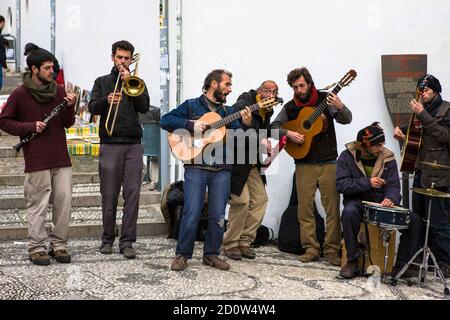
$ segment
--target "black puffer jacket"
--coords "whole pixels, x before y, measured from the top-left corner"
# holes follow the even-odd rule
[[[258,156],[256,163],[250,159],[248,153],[249,149],[248,142],[246,138],[245,151],[235,145],[235,158],[239,152],[245,152],[245,164],[236,164],[237,160],[236,158],[232,169],[231,186],[231,193],[239,196],[240,195],[249,176],[252,168],[255,163],[260,168],[261,164]],[[232,107],[235,112],[242,110],[247,106],[250,106],[256,103],[256,90],[251,90],[241,94],[238,98],[236,103]],[[252,128],[257,132],[261,129],[268,129],[273,111],[266,113],[264,120],[257,109],[252,112]],[[261,175],[265,184],[266,182],[265,175]],[[269,137],[270,129],[267,133],[267,137]]]
[[[116,143],[140,144],[142,136],[142,128],[139,122],[138,112],[144,114],[149,110],[150,102],[147,87],[142,95],[135,97],[131,97],[123,93],[121,102],[120,102],[112,137],[108,137],[105,127],[105,124],[109,108],[108,95],[114,91],[114,87],[119,73],[113,68],[110,74],[100,77],[96,79],[91,94],[91,98],[89,104],[89,112],[95,115],[101,115],[100,122],[100,129],[99,134],[101,144]],[[109,127],[111,130],[111,122],[114,116],[115,109],[113,107],[109,121]],[[120,80],[118,88],[122,85]]]

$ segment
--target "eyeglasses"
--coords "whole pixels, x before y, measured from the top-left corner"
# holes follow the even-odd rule
[[[274,95],[278,95],[278,90],[272,90],[266,89],[262,89],[261,91],[266,94],[268,94],[272,93]]]

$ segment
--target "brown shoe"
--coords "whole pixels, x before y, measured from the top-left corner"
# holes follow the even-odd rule
[[[233,248],[226,250],[224,250],[225,255],[230,258],[234,260],[240,260],[242,259],[242,255],[241,252],[238,247],[233,247]]]
[[[341,259],[338,254],[330,254],[326,255],[327,262],[334,266],[340,266],[341,264]]]
[[[67,250],[68,249],[60,249],[55,251],[53,248],[49,251],[49,255],[53,257],[57,262],[62,263],[70,263],[71,261],[71,256]]]
[[[203,256],[203,264],[206,265],[222,270],[228,270],[230,267],[230,265],[226,262],[218,257],[219,256],[211,255],[209,256]]]
[[[304,263],[312,262],[320,260],[319,259],[319,254],[316,252],[312,250],[306,250],[306,252],[302,255],[299,258],[300,261]]]
[[[187,260],[184,256],[180,255],[177,255],[172,262],[171,266],[171,270],[177,271],[181,271],[187,268]]]
[[[253,249],[248,246],[239,246],[239,250],[240,250],[242,256],[249,259],[255,259],[256,255],[255,251]]]
[[[340,276],[345,279],[350,279],[354,277],[356,273],[360,273],[359,272],[358,260],[356,259],[352,261],[347,261],[347,262],[340,270]]]
[[[50,260],[49,257],[46,252],[40,251],[29,255],[29,258],[32,263],[36,265],[48,265],[50,264]]]

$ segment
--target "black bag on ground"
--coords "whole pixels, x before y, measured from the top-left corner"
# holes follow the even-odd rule
[[[184,200],[184,181],[178,181],[171,184],[162,200],[165,204],[161,203],[161,207],[167,207],[169,219],[165,220],[169,223],[169,238],[178,239],[179,231],[183,212]],[[206,193],[204,207],[203,207],[196,235],[196,241],[204,241],[206,234],[206,230],[208,225],[207,210],[207,195]]]
[[[298,219],[298,202],[296,188],[296,178],[294,172],[293,185],[291,196],[288,207],[284,212],[281,219],[278,237],[278,247],[280,251],[296,254],[302,254],[306,251],[301,247],[300,236],[300,227]],[[323,241],[324,243],[325,229],[324,220],[319,213],[314,202],[314,212],[316,227],[316,235],[317,239],[322,249]]]

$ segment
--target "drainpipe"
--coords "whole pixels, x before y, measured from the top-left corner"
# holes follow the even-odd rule
[[[17,56],[16,65],[16,71],[18,74],[21,70],[22,53],[21,44],[21,0],[16,0],[16,58]]]
[[[160,0],[160,13],[161,17],[160,34],[160,74],[161,78],[160,87],[161,97],[160,95],[161,116],[165,114],[169,111],[169,87],[170,83],[169,72],[169,43],[168,20],[168,0]],[[167,133],[165,130],[161,130],[160,157],[160,185],[161,191],[170,182],[169,167],[170,157],[167,140]]]
[[[55,44],[56,24],[56,0],[50,0],[50,6],[51,12],[50,21],[51,41],[51,52],[54,56],[55,54]]]

